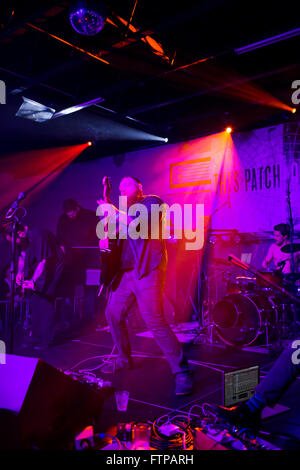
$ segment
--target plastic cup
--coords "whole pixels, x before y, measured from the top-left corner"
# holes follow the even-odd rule
[[[116,391],[115,394],[116,403],[118,411],[127,411],[128,402],[129,396],[129,392],[124,390],[119,390],[121,391]]]
[[[138,423],[133,426],[133,440],[132,449],[137,450],[149,450],[150,448],[151,429],[151,425],[143,423]]]

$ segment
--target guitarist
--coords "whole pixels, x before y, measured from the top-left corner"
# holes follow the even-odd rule
[[[64,255],[54,235],[48,230],[39,230],[30,228],[26,225],[18,224],[16,242],[19,255],[18,268],[18,272],[16,276],[16,284],[21,287],[27,298],[30,306],[32,327],[32,336],[31,341],[34,345],[34,349],[40,350],[48,348],[53,336],[54,318],[55,320],[54,304],[57,288],[60,281],[63,269]],[[9,227],[6,234],[6,239],[11,242],[12,238],[11,233],[11,227]]]
[[[175,395],[185,395],[191,393],[192,387],[192,379],[187,361],[183,354],[181,345],[165,320],[163,312],[163,294],[167,261],[167,253],[164,239],[152,239],[148,237],[133,239],[129,238],[119,241],[120,253],[118,265],[115,270],[117,274],[112,282],[109,299],[106,310],[106,314],[113,340],[118,350],[118,356],[114,364],[105,364],[101,372],[111,373],[115,370],[127,369],[132,367],[131,349],[126,321],[126,317],[130,307],[136,302],[145,323],[148,328],[152,333],[155,341],[163,352],[175,377],[176,384]],[[141,182],[135,177],[125,177],[120,181],[119,190],[121,195],[127,199],[127,208],[136,203],[143,204],[147,210],[148,221],[151,221],[152,204],[162,205],[162,200],[157,196],[144,196]],[[99,204],[111,202],[111,185],[106,184],[103,199],[97,202]],[[127,216],[127,227],[133,219]],[[116,212],[118,217],[121,212]]]

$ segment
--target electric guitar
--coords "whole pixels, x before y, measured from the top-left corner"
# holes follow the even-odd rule
[[[99,240],[100,256],[101,267],[100,280],[100,287],[98,295],[100,295],[103,288],[106,287],[110,287],[115,278],[117,274],[120,260],[120,251],[118,241],[117,239],[111,239],[107,237],[107,238]],[[106,203],[112,203],[110,198],[112,189],[112,181],[111,177],[105,176],[102,181],[103,187],[103,197],[102,201]],[[101,203],[101,200],[96,202]]]

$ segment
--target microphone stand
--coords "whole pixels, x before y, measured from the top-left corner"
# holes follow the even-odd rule
[[[293,247],[294,247],[293,243],[294,239],[294,225],[292,211],[291,201],[290,194],[291,196],[290,185],[290,179],[288,179],[287,184],[287,201],[289,218],[288,218],[290,226],[290,231],[289,238],[291,249],[291,282],[292,284],[293,294],[295,294],[295,288],[296,280],[294,275],[295,273],[295,263],[294,252]],[[298,317],[298,315],[295,308],[293,308],[293,319],[294,327],[297,323]]]
[[[6,219],[13,219],[12,226],[12,250],[11,269],[10,273],[11,285],[11,289],[9,307],[9,319],[8,326],[9,324],[8,333],[9,346],[8,350],[10,354],[13,354],[14,348],[14,331],[16,315],[15,294],[16,296],[16,274],[18,269],[17,260],[17,245],[16,241],[17,239],[17,224],[20,223],[20,218],[17,213],[19,206],[19,201],[25,197],[21,192],[17,199],[12,205],[8,211],[6,215]],[[27,213],[25,208],[23,216]]]
[[[14,335],[15,317],[16,319],[15,310],[15,304],[16,282],[16,275],[17,269],[16,250],[17,228],[17,224],[19,221],[18,217],[15,214],[13,217],[12,244],[12,253],[11,270],[10,274],[11,278],[11,290],[9,306],[9,353],[13,355],[14,345]]]

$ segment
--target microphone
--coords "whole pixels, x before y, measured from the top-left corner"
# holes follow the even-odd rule
[[[6,219],[10,219],[14,214],[19,205],[19,201],[23,200],[25,197],[25,196],[24,192],[20,192],[17,198],[12,204],[8,211],[7,212],[5,216]]]

